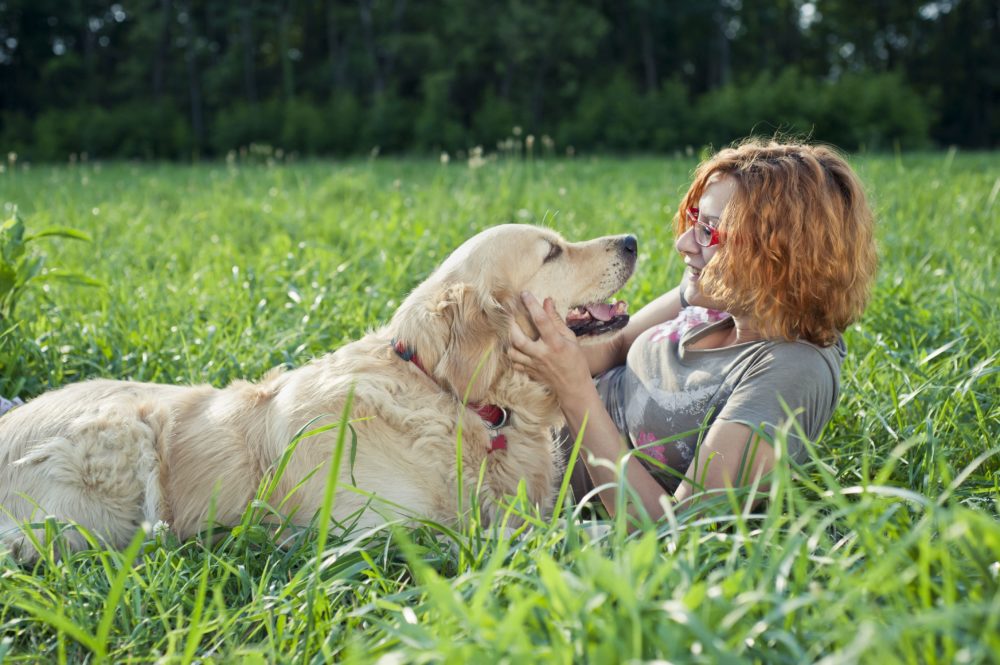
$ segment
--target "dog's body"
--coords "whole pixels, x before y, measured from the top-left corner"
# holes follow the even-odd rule
[[[47,393],[0,418],[0,539],[23,559],[36,554],[18,524],[50,516],[82,525],[111,546],[124,547],[142,523],[166,522],[181,539],[200,531],[210,518],[220,525],[236,525],[268,472],[273,472],[297,433],[332,425],[331,429],[299,441],[269,502],[307,525],[323,503],[327,477],[348,395],[354,393],[350,416],[357,449],[343,454],[333,517],[340,521],[360,513],[360,525],[373,525],[402,514],[449,523],[459,515],[456,445],[461,440],[463,487],[474,488],[485,460],[485,475],[478,501],[488,510],[523,481],[530,500],[546,508],[551,502],[558,464],[552,432],[562,423],[558,405],[546,389],[513,369],[507,355],[510,322],[532,329],[518,294],[525,289],[554,300],[563,314],[572,306],[604,300],[626,282],[635,264],[635,240],[618,236],[573,244],[544,229],[507,224],[489,230],[468,241],[406,299],[388,326],[293,371],[272,370],[259,384],[237,381],[223,389],[104,380],[87,381]],[[510,412],[510,420],[498,431],[462,402],[467,392],[469,403],[498,405]],[[86,541],[70,533],[70,546],[83,547]],[[410,351],[418,354],[419,362],[407,362]],[[496,446],[498,433],[506,446]]]

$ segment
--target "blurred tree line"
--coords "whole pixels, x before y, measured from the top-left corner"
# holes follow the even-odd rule
[[[349,154],[370,151],[452,151],[478,144],[490,149],[517,127],[542,139],[548,150],[671,151],[709,143],[719,145],[750,132],[798,131],[852,150],[947,145],[994,147],[1000,134],[996,106],[1000,75],[1000,4],[995,0],[702,0],[241,0],[0,0],[0,147],[37,159],[65,159],[74,152],[107,157],[180,158],[221,154],[257,142],[309,154]]]

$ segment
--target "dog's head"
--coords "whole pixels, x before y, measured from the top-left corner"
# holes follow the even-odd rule
[[[610,304],[604,302],[624,285],[635,269],[637,242],[633,236],[610,236],[579,243],[568,242],[552,230],[533,226],[509,224],[493,227],[471,238],[452,253],[434,273],[411,293],[394,316],[389,331],[414,349],[420,356],[427,371],[461,397],[468,391],[469,401],[481,401],[495,381],[510,365],[507,355],[511,320],[534,336],[538,334],[520,298],[521,291],[530,291],[541,301],[551,297],[558,312],[581,338],[591,338],[614,332],[624,326],[628,318],[622,303]]]

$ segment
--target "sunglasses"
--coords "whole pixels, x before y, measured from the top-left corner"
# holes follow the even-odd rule
[[[694,231],[694,237],[698,245],[706,248],[714,246],[722,242],[724,235],[721,231],[707,222],[701,219],[698,207],[691,207],[687,209],[686,217],[690,225]]]

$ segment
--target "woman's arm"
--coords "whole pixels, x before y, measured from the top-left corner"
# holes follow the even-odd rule
[[[566,402],[562,410],[574,438],[586,422],[581,443],[581,450],[586,450],[592,457],[581,455],[577,463],[583,463],[595,487],[605,487],[599,491],[599,498],[610,515],[614,517],[618,505],[619,467],[622,456],[631,451],[603,404],[592,382],[588,382],[587,394],[580,399]],[[637,496],[645,513],[655,520],[664,514],[663,501],[670,500],[670,496],[635,456],[631,454],[624,468],[627,485]],[[634,514],[633,506],[628,506],[628,512]]]
[[[616,506],[617,462],[629,449],[603,404],[591,378],[586,360],[574,334],[568,329],[555,311],[551,300],[546,300],[544,307],[530,294],[523,294],[522,298],[540,334],[539,340],[533,341],[514,323],[511,330],[513,347],[510,354],[517,368],[550,387],[559,402],[568,425],[575,437],[586,422],[581,445],[598,460],[607,460],[616,465],[610,468],[602,464],[588,464],[587,469],[596,487],[610,482],[611,487],[600,492],[600,499],[610,514],[614,515]],[[632,456],[627,463],[626,472],[629,485],[636,490],[647,512],[658,517],[663,512],[658,501],[668,495],[636,458]]]
[[[601,500],[610,515],[615,515],[618,461],[630,450],[607,411],[590,378],[582,350],[573,334],[557,315],[550,300],[541,306],[531,294],[524,294],[523,299],[540,333],[540,338],[534,342],[515,324],[512,328],[513,347],[511,356],[518,368],[549,387],[556,395],[571,431],[577,435],[586,419],[581,445],[597,460],[607,460],[613,464],[588,464],[587,469],[596,487],[609,483],[610,488],[600,491]],[[696,492],[748,484],[770,471],[774,463],[773,449],[764,441],[755,442],[751,429],[742,423],[717,422],[709,430],[699,449],[698,455],[687,471],[687,478],[679,487],[673,499],[685,502],[681,508],[686,510],[697,502],[689,501]],[[664,515],[663,499],[670,496],[634,455],[625,466],[626,480],[637,495],[646,513],[654,520]]]
[[[695,458],[690,465],[683,480],[673,496],[683,510],[689,510],[699,502],[695,495],[702,490],[708,491],[750,485],[766,475],[774,468],[775,458],[773,446],[755,434],[746,424],[734,422],[716,421],[709,429],[699,447]],[[767,482],[760,484],[760,490],[767,490]]]

